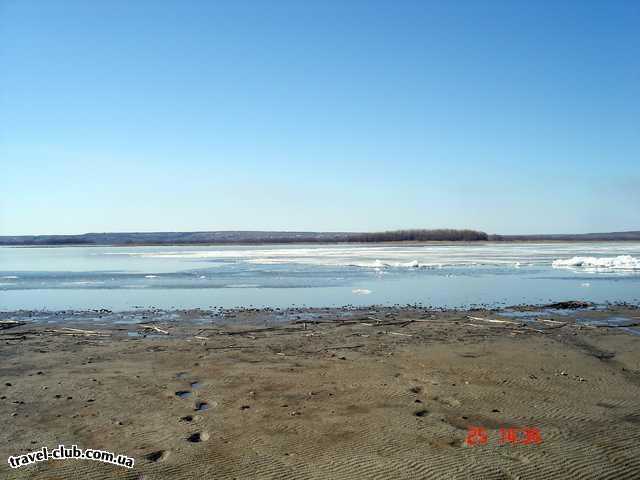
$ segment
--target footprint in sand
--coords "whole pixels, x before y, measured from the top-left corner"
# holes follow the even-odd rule
[[[169,451],[165,450],[158,450],[145,455],[145,458],[153,462],[158,462],[166,460],[167,459],[169,455]]]
[[[201,442],[206,441],[209,439],[209,434],[206,432],[196,432],[187,437],[187,441],[191,442],[192,443],[197,443]]]
[[[200,401],[195,403],[195,411],[205,411],[210,408],[210,404],[205,401]],[[189,390],[184,390],[180,391],[177,391],[176,394],[179,398],[187,398],[192,396],[193,392]],[[198,380],[196,380],[189,383],[192,390],[196,390],[202,387],[203,383]],[[216,405],[215,401],[213,405],[214,406]]]
[[[192,443],[197,443],[208,440],[209,434],[205,432],[198,432],[190,435],[186,440]],[[210,404],[205,401],[198,401],[195,405],[194,411],[201,412],[208,410],[210,408]],[[175,392],[175,395],[181,399],[193,396],[193,392],[190,390],[180,390]],[[189,383],[192,390],[198,389],[202,387],[202,382],[196,380]],[[181,422],[189,423],[194,421],[194,417],[191,415],[187,415],[180,418]],[[187,374],[187,372],[181,372],[176,374],[176,378],[183,379]],[[217,404],[214,401],[214,406]]]

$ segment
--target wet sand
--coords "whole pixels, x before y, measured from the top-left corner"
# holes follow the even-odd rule
[[[624,306],[598,310],[542,310],[523,308],[509,316],[490,310],[450,311],[404,308],[344,310],[335,309],[287,313],[256,311],[226,312],[141,312],[145,325],[101,322],[112,313],[54,315],[71,323],[29,322],[0,330],[0,460],[0,478],[15,479],[364,479],[516,479],[558,478],[569,479],[640,478],[640,335],[599,321],[615,316],[623,326],[640,322],[640,310]],[[106,450],[136,458],[134,470],[86,460],[51,461],[10,470],[7,457],[61,444]],[[538,430],[541,443],[501,443],[501,428]],[[469,427],[482,427],[488,436],[486,444],[467,445]],[[43,314],[19,312],[24,317],[37,318]]]

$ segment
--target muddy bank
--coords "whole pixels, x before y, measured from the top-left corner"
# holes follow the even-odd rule
[[[638,395],[640,391],[639,310],[630,306],[566,309],[551,306],[500,310],[437,311],[420,308],[324,309],[279,312],[251,311],[144,311],[140,317],[111,322],[112,312],[55,314],[61,321],[4,314],[0,338],[0,416],[4,421],[0,437],[1,477],[14,479],[103,478],[141,479],[240,478],[632,478],[640,471]],[[6,457],[60,444],[106,450],[135,458],[133,470],[87,460],[50,461],[10,470]],[[537,429],[541,442],[501,442],[504,429]],[[467,444],[469,428],[484,428],[486,443]]]

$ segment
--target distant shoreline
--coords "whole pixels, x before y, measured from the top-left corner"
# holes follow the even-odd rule
[[[410,244],[427,243],[432,244],[453,243],[496,243],[567,242],[640,241],[640,231],[575,234],[496,235],[470,229],[411,229],[369,233],[355,232],[293,232],[271,231],[221,231],[199,232],[152,232],[110,233],[90,233],[78,235],[32,235],[0,236],[0,246],[203,246],[226,245],[274,245],[297,244]]]
[[[543,243],[547,244],[562,243],[601,243],[606,242],[625,243],[640,242],[640,239],[609,239],[605,240],[597,239],[563,239],[499,240],[469,241],[453,241],[449,240],[437,241],[391,241],[369,242],[315,242],[311,241],[287,242],[229,242],[195,243],[118,243],[110,244],[76,243],[54,244],[12,244],[0,243],[0,247],[23,248],[54,248],[77,247],[120,247],[124,248],[129,247],[217,247],[228,246],[247,247],[256,246],[315,245],[319,246],[328,245],[337,245],[348,246],[361,245],[365,246],[404,245],[448,245],[452,244],[461,245],[480,245],[493,244],[498,245]]]

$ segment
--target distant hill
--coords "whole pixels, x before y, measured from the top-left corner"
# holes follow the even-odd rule
[[[489,240],[494,241],[640,241],[640,231],[630,231],[626,232],[591,233],[583,234],[545,234],[523,235],[489,235]]]
[[[453,230],[449,229],[429,230],[405,230],[369,233],[339,232],[289,232],[267,231],[234,231],[123,233],[90,233],[79,235],[0,236],[0,245],[26,246],[33,245],[132,245],[138,244],[155,245],[182,244],[231,244],[308,243],[365,242],[405,241],[467,241],[488,240],[487,233],[470,230]]]
[[[345,232],[293,232],[271,231],[220,231],[198,232],[150,232],[116,233],[91,233],[76,235],[0,236],[0,245],[9,246],[38,246],[83,245],[171,245],[178,244],[187,245],[210,244],[259,244],[306,243],[373,242],[442,241],[494,241],[501,242],[524,241],[640,241],[640,231],[579,234],[504,235],[489,235],[481,231],[446,229],[414,229],[367,233]]]

